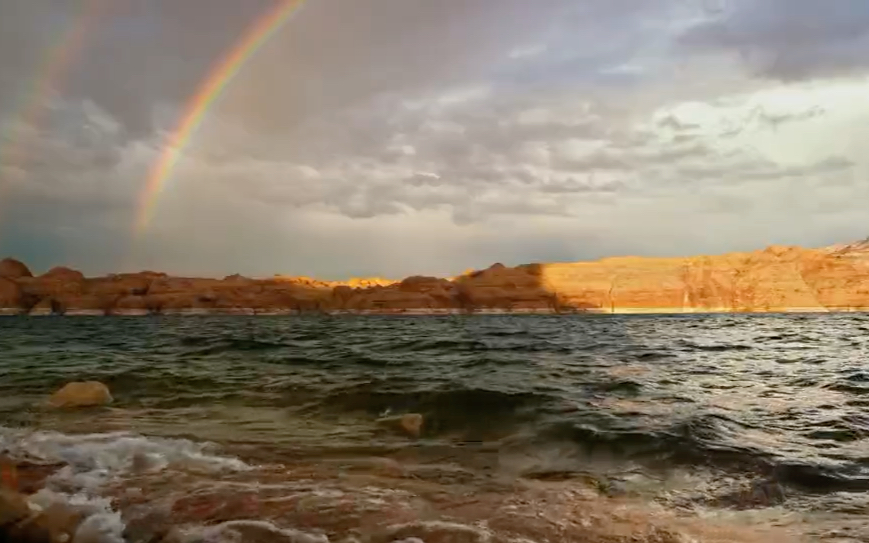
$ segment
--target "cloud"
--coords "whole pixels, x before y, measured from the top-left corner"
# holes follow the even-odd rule
[[[265,0],[248,3],[215,0],[206,12],[184,2],[106,3],[67,74],[53,83],[40,122],[19,116],[21,89],[31,88],[55,33],[87,18],[77,2],[0,0],[0,106],[0,254],[14,252],[41,268],[63,263],[92,273],[141,268],[205,275],[295,273],[338,278],[355,274],[452,274],[470,266],[550,260],[575,260],[622,253],[660,255],[752,249],[768,243],[824,244],[865,236],[868,163],[861,145],[869,136],[869,82],[861,75],[862,61],[844,53],[862,46],[862,7],[850,6],[852,18],[818,11],[804,1],[741,1],[714,9],[674,0],[618,0],[614,2],[489,0],[320,0],[308,3],[293,21],[253,57],[208,112],[159,197],[150,228],[138,234],[131,229],[148,172],[192,92],[246,26],[272,4]],[[802,68],[771,62],[780,50],[805,52]],[[748,62],[734,61],[732,51],[749,51]],[[800,25],[812,26],[798,41]]]
[[[864,53],[869,47],[869,5],[861,0],[834,0],[830,2],[817,2],[813,0],[733,0],[723,6],[717,17],[703,22],[689,29],[682,38],[684,46],[714,50],[728,50],[738,53],[753,72],[764,76],[786,80],[806,79],[811,77],[863,73],[869,69],[869,60]]]

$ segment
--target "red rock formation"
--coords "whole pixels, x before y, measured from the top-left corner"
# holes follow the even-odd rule
[[[19,285],[14,281],[0,276],[0,308],[11,308],[18,309],[21,305],[21,291]]]
[[[0,261],[0,278],[17,279],[24,277],[32,277],[32,273],[26,265],[19,261],[11,258],[6,258]]]
[[[354,279],[346,282],[324,281],[303,277],[276,276],[262,281],[235,275],[222,279],[182,278],[151,272],[116,275],[88,279],[74,270],[58,267],[39,277],[29,277],[23,264],[6,259],[3,268],[9,277],[0,277],[0,310],[41,313],[93,312],[97,313],[236,312],[296,312],[319,311],[376,312],[512,311],[517,312],[663,312],[829,310],[869,309],[869,242],[815,249],[775,246],[756,252],[679,258],[616,257],[592,262],[523,265],[511,268],[498,263],[484,270],[470,271],[451,279],[415,276],[399,281]]]

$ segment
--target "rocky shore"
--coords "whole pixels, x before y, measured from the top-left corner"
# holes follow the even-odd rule
[[[819,311],[869,311],[869,241],[814,249],[774,246],[753,252],[679,258],[614,257],[592,262],[529,264],[511,267],[498,264],[451,278],[415,276],[396,281],[377,278],[334,282],[302,277],[275,276],[264,280],[234,275],[221,279],[177,277],[150,271],[89,278],[75,270],[58,266],[36,277],[24,263],[10,258],[0,261],[0,314],[47,315],[132,315],[224,313],[229,314],[280,314],[313,312],[339,314],[568,313],[657,313]]]
[[[739,526],[719,520],[705,520],[652,508],[631,496],[611,496],[581,481],[497,480],[461,470],[409,465],[386,459],[370,458],[355,462],[261,466],[242,471],[208,475],[191,473],[171,468],[144,473],[126,473],[122,481],[104,488],[113,513],[102,512],[89,503],[72,504],[51,488],[61,487],[63,479],[42,464],[25,475],[40,480],[32,485],[39,490],[29,495],[0,486],[0,537],[4,541],[24,543],[331,543],[509,543],[543,541],[565,541],[615,543],[682,543],[695,540],[713,543],[791,542],[804,541],[795,530],[759,525]],[[10,464],[24,473],[26,463]],[[192,486],[186,493],[178,482]]]

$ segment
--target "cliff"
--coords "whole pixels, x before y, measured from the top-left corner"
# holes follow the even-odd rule
[[[814,249],[794,247],[770,247],[756,252],[679,258],[614,257],[592,262],[533,264],[511,267],[496,264],[484,270],[472,271],[450,279],[415,276],[397,282],[383,279],[356,279],[345,282],[331,282],[301,277],[276,276],[269,279],[252,279],[236,275],[220,279],[172,277],[162,273],[146,272],[87,278],[77,271],[60,267],[35,277],[23,263],[10,259],[0,261],[0,312],[17,314],[151,314],[187,312],[252,313],[319,312],[382,313],[420,312],[427,313],[492,311],[515,312],[599,312],[603,313],[662,312],[672,313],[691,312],[844,311],[869,310],[869,241]]]

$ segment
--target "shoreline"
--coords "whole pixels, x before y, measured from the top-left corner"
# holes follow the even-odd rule
[[[769,247],[761,251],[689,258],[618,257],[589,262],[508,266],[497,264],[450,278],[412,276],[393,283],[379,278],[332,282],[306,277],[276,276],[270,279],[254,279],[236,275],[219,278],[175,277],[152,271],[87,278],[82,272],[58,266],[37,277],[22,262],[12,259],[0,260],[0,315],[136,316],[151,315],[447,315],[470,314],[493,315],[610,314],[678,315],[697,314],[792,314],[796,313],[869,312],[869,242],[840,247],[805,249],[794,247]]]
[[[165,309],[156,313],[138,309],[118,310],[107,313],[101,310],[70,309],[60,313],[53,313],[47,310],[24,312],[17,308],[0,308],[0,316],[17,317],[74,317],[78,316],[97,317],[193,316],[293,316],[316,315],[339,316],[437,316],[460,315],[621,315],[658,315],[751,314],[807,314],[830,313],[869,313],[869,307],[850,307],[840,308],[818,307],[788,307],[747,310],[720,307],[714,308],[681,308],[671,307],[655,308],[615,307],[610,310],[595,308],[568,308],[556,310],[550,308],[528,309],[499,309],[487,308],[468,310],[450,308],[436,309],[429,308],[411,309],[337,310],[301,311],[290,309],[258,309],[254,308],[216,309]]]

